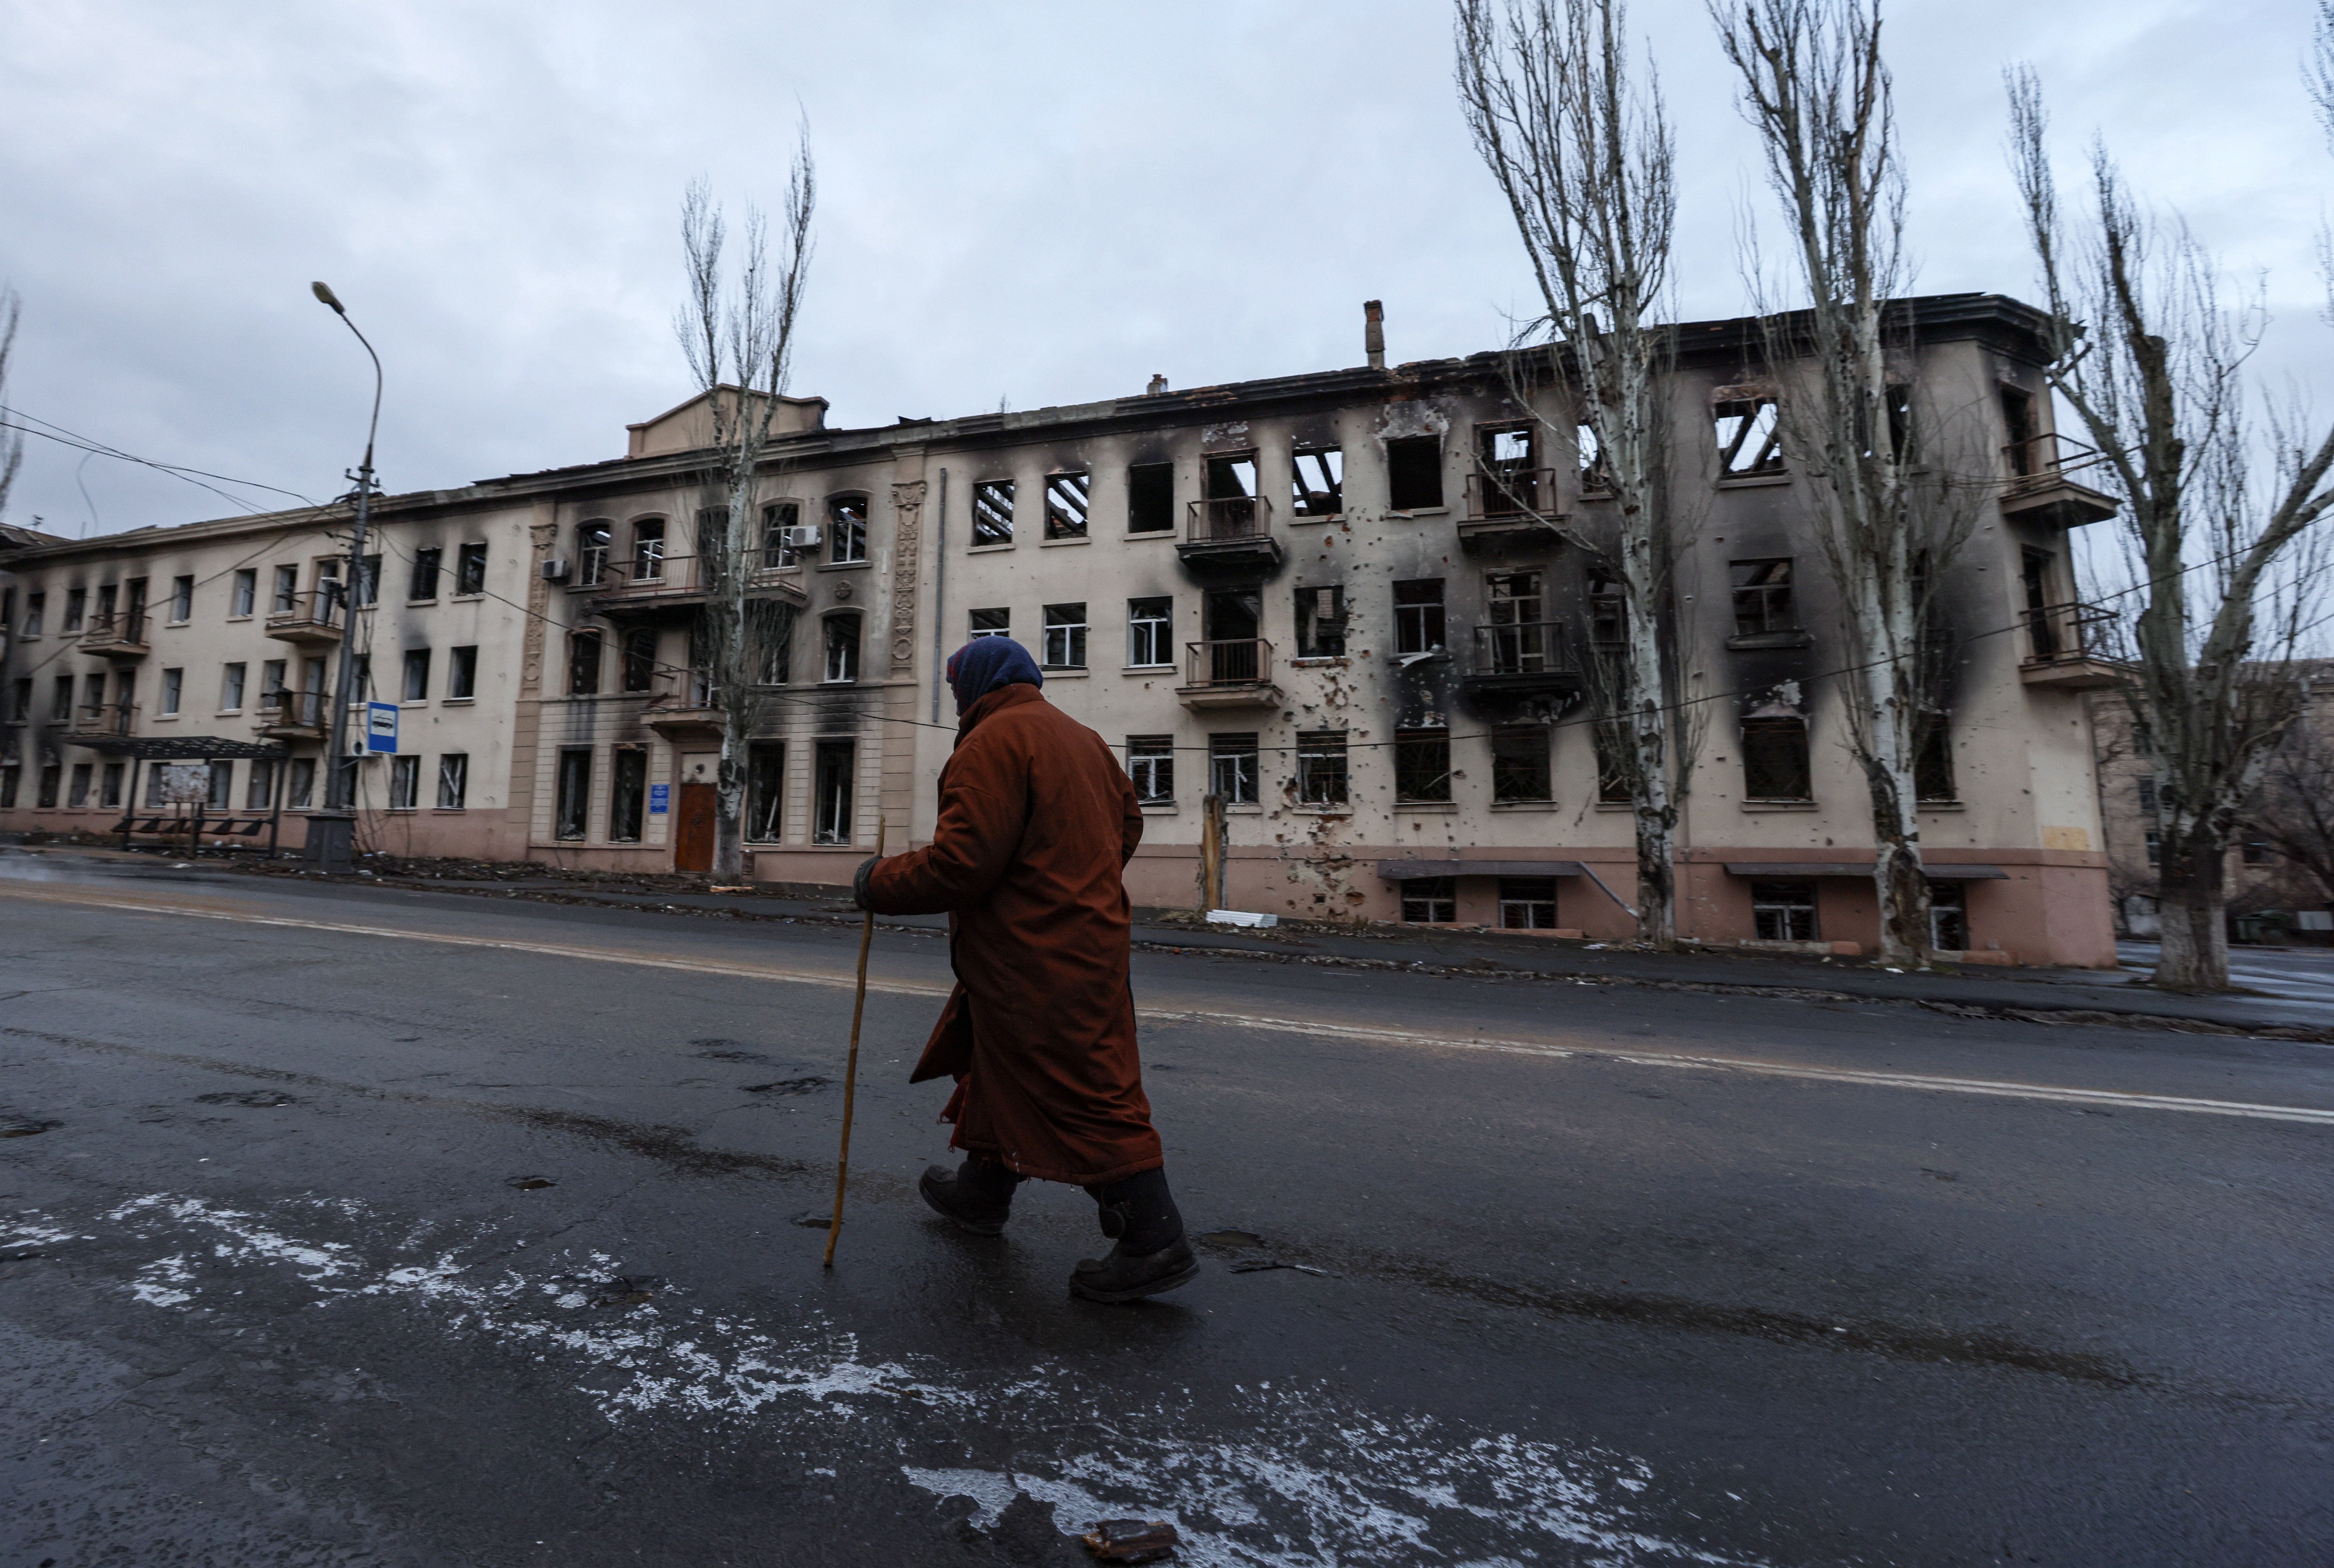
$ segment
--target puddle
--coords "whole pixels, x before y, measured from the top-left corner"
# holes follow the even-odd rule
[[[506,1185],[520,1190],[536,1190],[556,1187],[556,1182],[552,1178],[538,1175],[535,1176],[516,1177],[508,1179]]]
[[[297,1103],[292,1097],[275,1091],[250,1091],[246,1092],[220,1092],[196,1096],[197,1103],[217,1105],[234,1104],[252,1108],[275,1108]]]

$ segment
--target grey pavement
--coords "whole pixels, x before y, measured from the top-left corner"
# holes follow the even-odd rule
[[[1070,1534],[1110,1515],[1172,1519],[1188,1564],[2314,1563],[2334,1559],[2334,1053],[2310,1042],[1953,1015],[1886,1000],[1624,984],[1635,976],[1424,972],[1146,948],[1135,963],[1149,1090],[1208,1272],[1183,1291],[1136,1309],[1075,1303],[1062,1280],[1100,1241],[1082,1194],[1032,1183],[1004,1239],[962,1237],[914,1198],[946,1087],[903,1082],[947,980],[945,946],[928,929],[877,933],[848,1220],[834,1272],[817,1266],[832,1188],[856,924],[805,905],[762,919],[0,855],[0,1568],[156,1563],[399,1564],[1085,1563]]]

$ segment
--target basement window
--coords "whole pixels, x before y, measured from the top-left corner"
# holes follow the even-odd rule
[[[1014,480],[979,481],[974,486],[972,502],[973,534],[973,547],[1010,544],[1013,541]]]
[[[1960,882],[1932,882],[1928,889],[1930,903],[1931,945],[1933,949],[1949,952],[1963,951],[1970,948],[1967,917],[1967,885]]]
[[[1713,408],[1713,434],[1720,457],[1719,471],[1721,479],[1780,474],[1785,470],[1779,445],[1779,408],[1773,397],[1719,402]]]
[[[1804,719],[1780,717],[1742,720],[1741,742],[1746,798],[1752,801],[1808,802],[1812,800],[1808,729]]]
[[[1045,537],[1048,540],[1084,539],[1088,535],[1091,477],[1085,471],[1050,475],[1046,481],[1046,511]]]
[[[1174,525],[1173,505],[1173,468],[1172,463],[1133,464],[1128,470],[1128,530],[1129,534],[1172,532]]]
[[[1818,939],[1817,910],[1815,884],[1808,881],[1755,881],[1750,885],[1755,937],[1762,940],[1812,941]]]
[[[1293,516],[1320,519],[1335,517],[1342,514],[1343,452],[1338,448],[1299,449],[1293,455],[1291,511]]]
[[[1500,928],[1509,929],[1554,929],[1557,925],[1557,880],[1553,878],[1504,878],[1498,879]]]
[[[1404,880],[1401,884],[1401,919],[1407,923],[1451,924],[1456,921],[1456,879],[1449,877]]]
[[[1430,435],[1389,440],[1386,445],[1390,506],[1397,510],[1437,509],[1443,505],[1441,438]]]

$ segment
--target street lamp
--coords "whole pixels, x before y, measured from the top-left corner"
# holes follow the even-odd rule
[[[345,872],[352,867],[354,826],[353,791],[355,770],[349,760],[348,714],[354,697],[354,594],[363,571],[370,495],[374,486],[373,452],[383,380],[378,356],[330,287],[321,281],[311,284],[313,295],[335,313],[363,346],[375,370],[376,388],[364,456],[358,470],[350,476],[356,481],[356,512],[347,569],[342,579],[342,646],[334,694],[324,810],[308,817],[306,856],[327,872]]]

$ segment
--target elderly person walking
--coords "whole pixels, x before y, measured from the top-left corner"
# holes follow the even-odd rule
[[[955,1125],[950,1146],[966,1155],[957,1170],[932,1165],[920,1185],[928,1204],[964,1229],[986,1236],[1002,1232],[1016,1188],[1029,1177],[1079,1185],[1099,1203],[1102,1231],[1115,1243],[1105,1258],[1079,1261],[1069,1283],[1074,1294],[1102,1302],[1128,1302],[1185,1284],[1199,1270],[1163,1172],[1163,1154],[1142,1084],[1129,977],[1131,915],[1121,871],[1140,841],[1143,820],[1133,786],[1104,741],[1042,697],[1042,674],[1026,649],[1008,638],[971,640],[946,666],[960,715],[959,740],[940,776],[937,829],[926,849],[863,863],[855,880],[859,905],[882,914],[950,913],[954,989],[910,1082],[952,1075],[958,1087],[941,1119]]]

